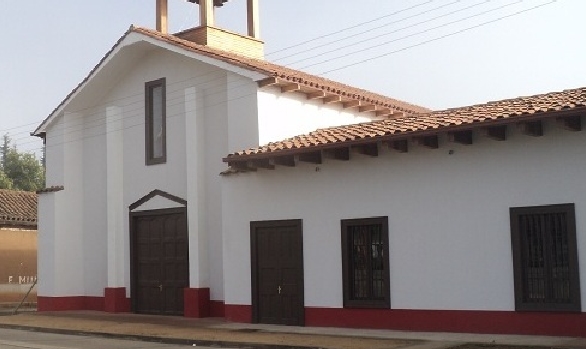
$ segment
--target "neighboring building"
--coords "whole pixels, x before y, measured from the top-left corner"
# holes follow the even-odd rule
[[[21,300],[36,279],[37,273],[37,195],[33,192],[19,191],[0,189],[0,302],[16,302]],[[36,292],[31,293],[29,300],[34,300]]]
[[[232,321],[420,330],[550,334],[586,336],[586,317],[581,299],[586,298],[586,260],[577,258],[586,251],[586,188],[581,181],[586,170],[586,138],[581,129],[586,107],[586,88],[437,112],[263,61],[258,29],[256,0],[248,1],[249,37],[213,28],[212,0],[200,1],[202,26],[174,35],[166,34],[166,1],[158,1],[158,31],[132,27],[94,69],[33,133],[46,139],[47,189],[40,197],[39,310],[85,309],[198,317],[223,316]]]

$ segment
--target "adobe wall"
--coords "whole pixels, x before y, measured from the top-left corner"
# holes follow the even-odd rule
[[[0,228],[0,303],[7,302],[19,302],[28,290],[34,281],[37,275],[37,230],[24,230],[18,229]],[[34,290],[26,301],[35,301],[36,297],[36,290]]]

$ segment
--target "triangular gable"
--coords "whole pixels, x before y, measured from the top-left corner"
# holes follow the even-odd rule
[[[158,189],[155,189],[135,202],[129,205],[129,210],[132,211],[138,210],[140,207],[140,211],[158,209],[164,208],[185,207],[187,206],[187,201],[179,197]]]
[[[212,54],[208,50],[198,49],[189,45],[189,49],[152,35],[149,30],[131,26],[88,74],[65,98],[31,134],[40,137],[45,131],[47,126],[64,111],[64,108],[102,71],[118,56],[119,52],[123,49],[139,43],[146,43],[173,52],[181,54],[199,61],[242,76],[248,77],[255,81],[259,81],[269,76],[269,74],[262,73],[257,69],[244,65],[233,63],[224,59],[220,59],[220,56]]]

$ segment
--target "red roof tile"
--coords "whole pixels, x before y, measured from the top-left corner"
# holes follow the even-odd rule
[[[0,226],[11,226],[36,225],[37,219],[37,195],[33,192],[19,191],[0,189]]]
[[[240,151],[229,155],[224,161],[234,161],[271,153],[275,155],[284,155],[288,152],[304,150],[310,151],[317,147],[323,147],[333,145],[340,145],[360,139],[368,139],[402,137],[431,130],[442,131],[448,131],[453,128],[474,127],[504,120],[516,121],[539,117],[546,113],[581,109],[586,110],[586,87],[519,98],[490,102],[482,104],[416,115],[317,130],[306,135],[301,135],[278,142],[273,142],[260,147]]]

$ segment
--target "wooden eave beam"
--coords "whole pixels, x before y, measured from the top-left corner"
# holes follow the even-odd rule
[[[338,147],[340,148],[336,148],[324,150],[324,156],[337,160],[346,161],[350,160],[350,147]]]
[[[332,95],[323,98],[323,103],[326,104],[336,103],[341,102],[341,96],[337,95]]]
[[[391,117],[396,118],[402,117],[406,115],[405,114],[404,112],[393,111],[390,115]]]
[[[526,135],[537,137],[542,136],[544,135],[543,128],[543,122],[540,120],[536,120],[538,121],[533,121],[524,123],[524,131]]]
[[[317,150],[319,151],[314,151],[305,153],[301,153],[297,155],[297,157],[298,161],[314,163],[315,164],[322,164],[323,160],[323,155],[321,150]]]
[[[372,104],[370,105],[364,105],[359,107],[359,112],[371,112],[376,110],[376,105]]]
[[[258,81],[258,83],[257,83],[260,89],[261,88],[266,87],[274,85],[278,83],[278,79],[275,77],[269,77]]]
[[[283,93],[299,91],[301,87],[300,88],[300,84],[296,83],[290,83],[281,87],[281,92]]]
[[[276,169],[275,168],[275,162],[273,159],[269,158],[264,158],[266,159],[258,159],[247,162],[247,167],[250,168],[262,168],[272,170]]]
[[[325,92],[323,91],[315,91],[317,92],[308,93],[306,96],[307,99],[310,100],[317,99],[325,97]]]
[[[573,116],[569,116],[562,118],[560,118],[563,123],[565,128],[571,131],[580,131],[582,130],[582,126],[581,115],[571,115]]]
[[[357,100],[350,100],[352,101],[343,102],[343,108],[345,109],[357,107],[361,105],[361,102]]]
[[[491,126],[486,128],[487,132],[487,136],[495,140],[500,141],[505,141],[507,137],[507,125],[499,125],[495,126]]]
[[[464,130],[460,131],[450,132],[450,137],[453,142],[466,145],[471,145],[473,142],[473,134],[472,130]]]
[[[387,116],[391,114],[391,110],[388,108],[384,108],[382,109],[376,110],[376,116],[383,117],[383,116]]]
[[[428,148],[434,149],[438,149],[439,147],[439,140],[437,135],[430,135],[426,136],[423,136],[418,138],[420,144]]]
[[[257,168],[255,167],[251,167],[251,162],[249,161],[235,161],[231,162],[228,162],[228,165],[232,168],[236,170],[245,171],[257,171]]]
[[[371,143],[367,143],[353,146],[355,147],[360,154],[371,156],[375,157],[379,155],[379,143],[377,142],[373,142]]]
[[[407,153],[408,151],[408,143],[407,139],[404,139],[400,140],[390,141],[389,146],[393,149],[401,153]]]
[[[286,155],[282,156],[278,156],[274,158],[274,163],[275,165],[291,167],[295,167],[297,164],[297,158],[293,155]]]

